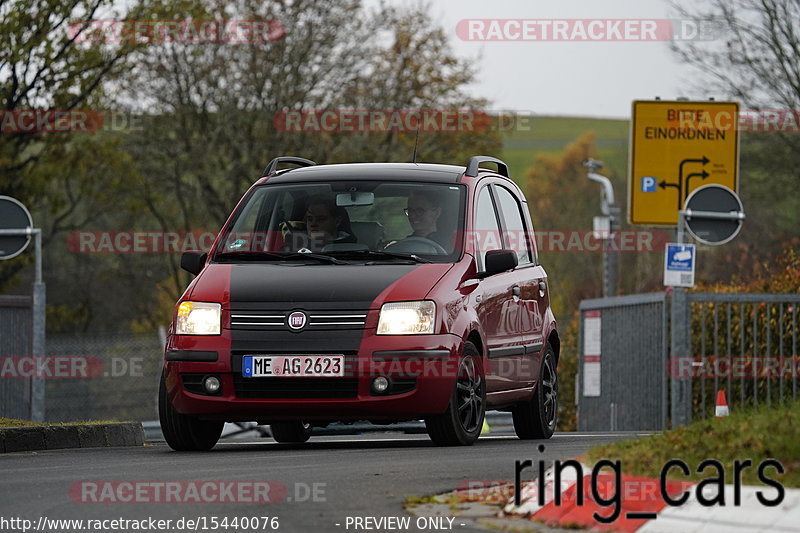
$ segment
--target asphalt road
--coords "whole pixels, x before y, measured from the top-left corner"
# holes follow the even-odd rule
[[[25,518],[37,525],[39,518],[56,519],[172,519],[169,531],[188,530],[174,526],[180,517],[206,519],[196,529],[214,532],[210,518],[278,517],[277,531],[290,532],[385,531],[418,531],[413,520],[409,529],[373,528],[348,526],[347,517],[402,517],[407,497],[443,493],[474,480],[514,480],[515,460],[562,460],[578,456],[593,445],[609,442],[628,435],[557,434],[549,441],[522,441],[510,436],[483,436],[473,447],[445,448],[433,446],[426,436],[387,433],[358,436],[317,436],[304,445],[280,445],[269,439],[224,442],[208,453],[175,453],[163,443],[137,448],[81,449],[0,454],[0,530],[23,530],[1,519]],[[225,481],[274,482],[268,495],[283,501],[271,503],[169,503],[151,490],[143,499],[161,498],[161,503],[117,501],[133,495],[127,486],[105,482]],[[57,532],[76,529],[64,526],[59,528],[44,522],[40,530]],[[452,523],[452,531],[475,531],[471,525],[460,526],[458,518]],[[536,470],[525,470],[523,479],[535,478]],[[269,532],[273,523],[264,528],[261,522],[256,530]],[[102,531],[114,531],[114,525],[108,522]],[[106,503],[88,503],[95,496]],[[545,444],[545,453],[538,452],[538,444]],[[285,487],[285,499],[278,487]]]

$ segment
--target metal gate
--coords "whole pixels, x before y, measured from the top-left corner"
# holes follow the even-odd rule
[[[724,390],[731,409],[765,406],[796,401],[798,380],[798,338],[797,309],[800,299],[799,294],[736,294],[688,293],[690,323],[688,344],[692,354],[690,379],[692,384],[691,410],[693,419],[714,416],[715,399],[717,391]],[[680,370],[687,371],[688,365],[684,361]],[[677,365],[671,365],[678,372]]]
[[[667,417],[667,389],[664,377],[667,360],[667,317],[665,293],[650,293],[581,301],[580,307],[580,329],[579,346],[580,362],[576,395],[578,399],[578,431],[658,430],[665,426]]]
[[[576,394],[578,406],[578,429],[586,431],[660,430],[668,428],[668,415],[673,427],[713,415],[717,393],[723,391],[732,410],[797,401],[800,360],[798,353],[798,310],[800,294],[712,293],[675,291],[669,299],[664,292],[583,301],[580,306],[579,373]]]

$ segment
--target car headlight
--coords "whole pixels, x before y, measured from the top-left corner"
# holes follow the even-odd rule
[[[183,335],[219,335],[221,330],[221,305],[216,303],[184,301],[179,305],[176,322],[176,334]]]
[[[427,334],[434,333],[435,311],[435,303],[431,301],[415,301],[411,302],[404,302],[386,303],[381,308],[377,330],[377,334],[382,335]]]

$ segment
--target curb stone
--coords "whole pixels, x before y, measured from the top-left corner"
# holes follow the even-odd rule
[[[102,425],[86,425],[84,426],[77,426],[77,430],[79,439],[80,447],[83,448],[88,448],[102,446],[106,446],[104,428]]]
[[[44,440],[46,449],[72,448],[81,447],[77,430],[73,430],[67,426],[47,426],[43,428]]]
[[[55,426],[41,426],[6,428],[0,428],[0,453],[26,451],[77,448],[142,446],[144,441],[144,432],[141,423],[126,423],[94,424]]]
[[[31,431],[26,428],[11,428],[2,430],[2,439],[4,442],[4,448],[6,452],[11,452],[31,450],[37,450],[46,449],[43,428],[38,428],[34,431]]]

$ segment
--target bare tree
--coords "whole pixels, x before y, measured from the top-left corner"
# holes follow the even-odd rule
[[[703,97],[710,93],[740,101],[745,109],[756,111],[780,111],[780,117],[796,124],[800,123],[800,2],[796,0],[705,0],[685,9],[672,3],[679,16],[700,21],[713,31],[707,40],[675,41],[672,48],[683,61],[698,68]],[[721,247],[708,254],[704,261],[706,272],[721,280],[745,276],[763,262],[771,262],[782,246],[796,247],[800,197],[796,194],[800,168],[800,134],[790,127],[787,131],[743,132],[741,144],[741,193],[749,218],[735,244],[740,252],[734,261],[730,247]]]
[[[687,9],[673,3],[673,7],[681,17],[699,21],[713,28],[713,39],[677,41],[671,46],[681,59],[704,73],[701,77],[706,95],[715,90],[722,95],[741,101],[751,109],[776,109],[795,114],[795,120],[800,120],[800,2],[796,0],[707,0]],[[800,157],[800,143],[796,135],[781,135],[777,135]]]

